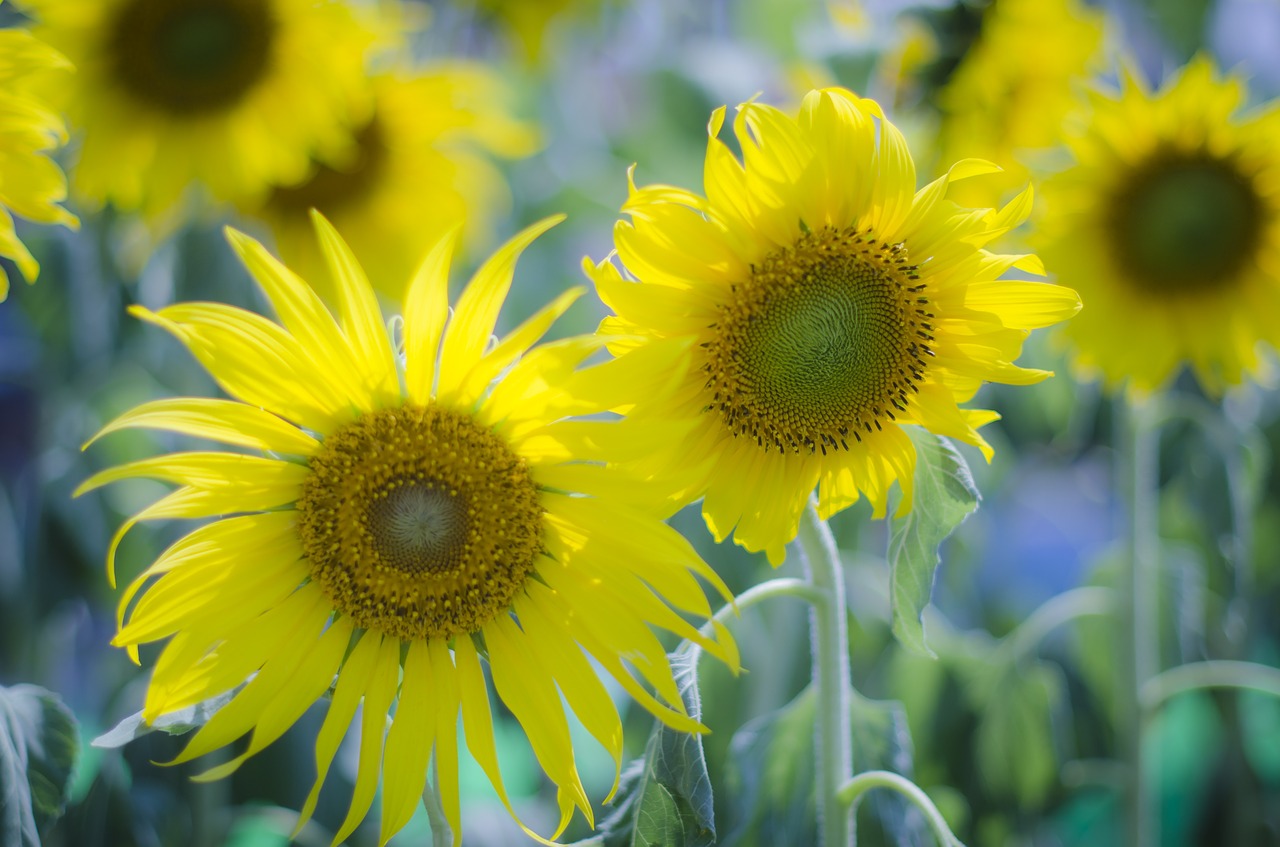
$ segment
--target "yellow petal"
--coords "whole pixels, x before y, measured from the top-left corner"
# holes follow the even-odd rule
[[[108,424],[83,445],[83,450],[102,436],[125,428],[146,428],[164,430],[275,453],[309,456],[320,446],[314,438],[281,418],[261,409],[234,401],[206,398],[170,398],[144,403],[124,413]]]
[[[433,393],[441,336],[448,317],[448,282],[451,260],[460,231],[454,229],[449,232],[432,247],[419,266],[409,286],[404,304],[405,344],[405,372],[406,390],[411,401],[420,405],[427,404]]]

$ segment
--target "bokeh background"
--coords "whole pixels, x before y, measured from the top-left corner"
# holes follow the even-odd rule
[[[35,683],[56,692],[76,716],[83,744],[65,815],[45,833],[45,844],[81,847],[284,845],[313,777],[311,745],[324,705],[226,781],[198,785],[187,780],[210,762],[163,768],[183,739],[156,732],[116,750],[89,743],[140,707],[151,653],[138,668],[111,641],[117,597],[104,578],[104,553],[118,524],[162,492],[139,481],[71,498],[75,485],[101,467],[179,447],[178,440],[144,431],[118,434],[82,454],[81,446],[103,423],[138,403],[165,395],[218,396],[217,388],[172,338],[125,315],[127,305],[211,299],[263,310],[265,304],[222,238],[225,223],[271,238],[263,223],[216,204],[159,231],[122,209],[80,207],[74,194],[67,206],[82,217],[79,232],[19,223],[19,235],[43,263],[39,282],[28,288],[5,260],[14,291],[0,306],[0,684]],[[856,506],[833,522],[848,559],[854,683],[866,697],[901,704],[871,711],[876,738],[865,754],[912,772],[969,845],[1123,845],[1114,707],[1116,625],[1105,618],[1080,619],[1022,653],[1005,638],[1043,604],[1070,588],[1116,583],[1122,507],[1115,497],[1115,404],[1094,385],[1074,378],[1052,333],[1032,337],[1022,363],[1057,370],[1058,377],[1030,388],[988,387],[977,403],[1004,416],[985,431],[997,450],[992,464],[967,451],[984,502],[947,544],[927,624],[937,661],[907,654],[890,635],[885,526]],[[818,0],[506,0],[411,2],[395,9],[407,53],[417,62],[459,58],[483,62],[503,80],[511,115],[537,129],[538,141],[528,156],[493,161],[509,191],[485,231],[475,233],[455,273],[455,294],[478,258],[526,224],[560,211],[570,217],[525,252],[499,329],[512,327],[555,294],[582,283],[581,258],[607,256],[633,163],[638,181],[699,187],[709,112],[756,96],[788,108],[813,84],[842,84],[879,99],[911,143],[923,183],[949,165],[947,87],[972,56],[996,10],[985,3]],[[1228,394],[1220,422],[1206,428],[1191,418],[1168,425],[1161,447],[1161,652],[1166,666],[1212,656],[1280,665],[1280,480],[1270,467],[1280,441],[1280,406],[1274,381],[1264,380]],[[1160,752],[1157,778],[1165,845],[1280,845],[1280,703],[1259,693],[1189,693],[1169,701],[1148,737]],[[812,822],[786,818],[776,785],[760,785],[758,743],[809,682],[807,615],[798,602],[784,600],[745,613],[736,630],[747,672],[738,678],[708,665],[701,690],[721,844],[810,844]],[[1248,76],[1253,103],[1280,95],[1280,5],[1272,0],[1135,0],[1074,7],[1106,25],[1096,64],[1062,93],[1111,78],[1121,52],[1157,81],[1201,51]],[[554,800],[512,718],[500,714],[497,729],[508,787],[526,818],[543,832],[554,827]],[[526,844],[477,767],[462,757],[467,845]],[[694,508],[674,520],[736,591],[773,575],[764,558],[712,542]],[[344,748],[301,845],[325,845],[345,813],[356,762],[353,744]],[[187,527],[163,525],[136,529],[122,543],[118,567],[125,583]],[[582,732],[579,759],[591,797],[604,797],[613,773],[607,756]],[[552,331],[561,335],[594,330],[605,309],[589,294]],[[894,843],[873,802],[862,813],[861,844]],[[652,719],[637,712],[628,716],[628,751],[639,755]],[[420,815],[391,844],[429,844],[426,816]],[[1034,63],[1046,48],[1033,32],[1007,58]],[[71,125],[71,143],[58,157],[74,175],[81,128]],[[0,6],[0,26],[29,25],[20,5]],[[1176,385],[1192,409],[1207,402],[1192,380]],[[376,844],[376,822],[370,820],[348,842]],[[802,734],[793,747],[798,773],[812,755]],[[545,7],[545,27],[528,23],[534,6]],[[591,834],[579,819],[567,840]]]

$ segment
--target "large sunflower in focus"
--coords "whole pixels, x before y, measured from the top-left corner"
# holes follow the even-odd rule
[[[509,194],[504,180],[488,156],[517,157],[532,153],[537,140],[532,128],[510,116],[506,106],[509,94],[497,76],[480,66],[454,62],[408,77],[387,74],[372,80],[373,110],[355,134],[355,144],[342,150],[335,161],[316,161],[310,174],[300,183],[275,186],[261,203],[244,209],[270,223],[285,262],[307,279],[323,280],[321,256],[311,230],[309,209],[319,209],[345,236],[358,254],[368,257],[367,269],[375,287],[394,297],[394,288],[414,270],[424,238],[464,219],[469,237],[487,236],[493,218],[508,206]]]
[[[711,610],[694,572],[728,592],[682,538],[647,510],[635,485],[605,465],[639,437],[630,423],[564,419],[616,405],[633,391],[656,391],[675,360],[576,367],[603,342],[582,336],[529,349],[582,291],[567,292],[494,345],[489,343],[517,256],[551,221],[526,229],[479,270],[450,314],[447,287],[450,244],[446,239],[426,258],[407,293],[401,353],[394,350],[372,290],[345,242],[317,215],[317,226],[340,306],[337,321],[310,287],[248,237],[232,231],[231,242],[276,309],[280,323],[222,304],[193,303],[134,313],[174,333],[236,400],[188,398],[157,400],[134,409],[104,428],[152,427],[219,441],[259,453],[194,452],[165,455],[104,470],[80,489],[142,476],[177,484],[178,489],[128,520],[116,538],[141,519],[220,517],[180,539],[130,585],[120,604],[119,646],[169,639],[155,666],[143,711],[146,721],[244,685],[192,738],[177,761],[186,761],[250,735],[241,753],[203,776],[222,777],[286,731],[336,681],[316,745],[317,778],[298,825],[308,820],[339,743],[363,700],[358,774],[350,810],[333,843],[342,842],[368,812],[382,773],[381,844],[406,823],[421,799],[431,756],[438,767],[437,791],[460,843],[457,727],[504,802],[483,665],[487,663],[497,695],[523,726],[537,759],[557,787],[561,833],[577,807],[591,820],[593,812],[576,769],[562,698],[619,764],[623,733],[616,709],[588,656],[656,717],[687,732],[701,728],[686,713],[655,626],[692,639],[737,667],[731,639],[702,637],[680,612],[706,619]]]
[[[29,80],[33,75],[50,70],[70,70],[67,60],[23,29],[0,29],[0,255],[13,260],[27,282],[34,281],[39,271],[38,263],[16,235],[10,211],[32,221],[76,227],[79,223],[76,217],[57,205],[66,195],[66,177],[57,165],[46,154],[67,139],[62,119],[29,90]],[[8,276],[0,271],[0,301],[8,295]]]
[[[1043,283],[1001,279],[1012,268],[1040,272],[1036,257],[992,254],[981,247],[1024,220],[1032,202],[1029,188],[1002,210],[961,208],[946,197],[951,181],[995,170],[989,163],[968,159],[917,193],[915,168],[902,136],[875,103],[837,88],[809,92],[796,119],[758,102],[741,106],[734,124],[743,164],[719,138],[724,109],[712,116],[704,176],[706,196],[665,185],[634,187],[623,209],[631,217],[614,228],[617,253],[635,281],[626,280],[613,264],[587,265],[603,300],[617,314],[603,322],[601,331],[635,336],[613,348],[625,357],[691,343],[695,363],[670,397],[642,400],[630,410],[632,417],[691,422],[696,434],[655,447],[641,469],[654,478],[674,483],[682,500],[704,496],[703,515],[718,540],[733,531],[737,542],[779,563],[815,485],[823,518],[866,495],[881,516],[893,481],[904,489],[902,511],[910,509],[915,450],[902,425],[918,425],[991,451],[975,428],[998,417],[994,412],[958,408],[986,381],[1026,384],[1049,374],[1012,365],[1029,330],[1068,318],[1080,305],[1074,291]]]
[[[1077,164],[1045,183],[1045,217],[1035,237],[1046,260],[1063,281],[1077,287],[1089,308],[1064,331],[1081,366],[1100,375],[1112,389],[1125,381],[1139,392],[1161,388],[1185,363],[1210,392],[1241,381],[1258,366],[1258,344],[1280,342],[1280,109],[1273,107],[1247,115],[1237,114],[1246,94],[1239,78],[1219,79],[1208,59],[1199,58],[1157,92],[1151,92],[1131,73],[1124,74],[1120,92],[1095,92],[1084,132],[1068,140]]]
[[[1030,176],[1022,158],[1057,146],[1061,141],[1063,121],[1075,104],[1076,87],[1085,82],[1101,60],[1104,14],[1076,0],[998,0],[985,10],[978,36],[936,98],[943,117],[939,129],[940,158],[944,163],[971,156],[992,160],[1005,169],[1001,177],[961,186],[955,196],[964,203],[996,203],[1002,193],[1017,191]]]
[[[78,69],[74,84],[65,88],[66,110],[73,128],[83,133],[73,186],[86,200],[156,215],[170,210],[191,183],[202,183],[216,200],[228,200],[264,192],[273,183],[300,181],[306,173],[317,148],[336,149],[348,135],[346,111],[361,92],[365,52],[372,39],[344,3],[326,0],[22,0],[40,19],[39,35],[69,57]]]

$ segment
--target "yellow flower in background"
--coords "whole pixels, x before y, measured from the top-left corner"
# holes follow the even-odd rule
[[[1050,268],[1066,283],[1078,287],[1088,309],[1064,331],[1078,364],[1114,388],[1125,382],[1138,392],[1159,389],[1186,364],[1209,392],[1240,382],[1259,367],[1259,343],[1280,343],[1280,110],[1274,106],[1241,116],[1246,89],[1239,77],[1218,78],[1209,59],[1197,58],[1155,93],[1128,72],[1118,92],[1095,92],[1085,129],[1067,140],[1077,163],[1045,183],[1043,224],[1032,234]]]
[[[289,186],[276,186],[260,205],[244,210],[269,222],[285,262],[307,280],[325,280],[308,213],[314,207],[331,220],[358,254],[367,257],[367,269],[374,286],[393,299],[421,256],[421,245],[463,219],[469,240],[484,241],[495,217],[505,212],[511,200],[505,181],[489,157],[521,157],[534,151],[538,139],[531,127],[514,119],[506,107],[510,94],[496,75],[479,65],[452,62],[411,76],[383,75],[372,80],[373,112],[356,134],[356,141],[338,161],[316,162],[306,180]],[[316,285],[326,299],[335,292]]]
[[[741,164],[719,138],[725,110],[713,113],[704,174],[706,197],[664,184],[632,189],[614,233],[618,256],[636,281],[627,281],[612,263],[584,264],[614,315],[602,323],[601,332],[629,336],[610,345],[622,357],[692,344],[694,362],[670,397],[640,400],[628,411],[633,418],[690,422],[693,435],[654,445],[640,469],[687,501],[703,496],[703,515],[717,540],[733,532],[737,542],[779,564],[815,485],[823,519],[866,495],[880,516],[895,479],[904,491],[901,511],[910,510],[915,450],[902,426],[912,424],[991,450],[975,429],[999,417],[993,412],[958,408],[986,381],[1027,384],[1050,374],[1013,365],[1028,330],[1066,319],[1080,307],[1074,291],[1045,283],[1000,279],[1011,267],[1041,273],[1036,257],[992,254],[981,247],[1025,220],[1032,202],[1029,188],[1002,210],[961,208],[946,198],[952,181],[993,171],[991,164],[968,159],[917,193],[915,167],[901,135],[876,103],[839,88],[809,92],[796,119],[758,102],[741,105],[733,127],[746,163]]]
[[[67,140],[63,120],[27,88],[31,76],[48,70],[69,71],[71,67],[66,59],[22,29],[0,29],[0,256],[12,259],[25,279],[32,283],[40,272],[38,263],[16,235],[10,211],[31,221],[77,227],[78,219],[57,204],[66,198],[66,177],[48,153]],[[0,271],[0,301],[7,297],[9,285],[7,276]]]
[[[336,321],[312,289],[249,237],[231,230],[230,241],[269,299],[281,323],[235,307],[199,302],[134,313],[172,332],[235,400],[187,398],[157,400],[132,409],[98,435],[134,426],[165,429],[256,451],[174,453],[110,468],[85,481],[80,491],[140,476],[178,484],[177,490],[135,515],[117,532],[107,563],[125,530],[142,519],[221,517],[181,538],[131,584],[121,600],[118,647],[169,639],[155,666],[143,710],[146,721],[245,685],[194,736],[176,761],[187,761],[252,734],[244,751],[200,777],[220,778],[282,734],[337,681],[316,745],[317,777],[298,826],[309,819],[337,748],[362,700],[358,773],[351,808],[333,843],[343,842],[368,812],[382,773],[381,844],[404,825],[420,801],[431,756],[438,765],[438,792],[459,844],[458,720],[472,754],[510,809],[499,771],[482,657],[499,698],[523,726],[538,761],[557,787],[561,833],[577,807],[592,821],[592,810],[576,768],[562,697],[620,768],[623,727],[587,655],[658,719],[687,732],[701,729],[684,708],[656,627],[693,640],[737,668],[734,643],[718,624],[716,640],[703,637],[686,618],[712,615],[696,573],[728,597],[725,586],[684,539],[650,513],[635,483],[602,463],[636,440],[629,422],[564,419],[600,411],[639,391],[656,391],[679,361],[665,350],[643,362],[576,367],[604,342],[585,336],[532,347],[582,291],[568,291],[495,344],[489,343],[520,252],[556,219],[532,226],[503,247],[475,274],[451,314],[447,298],[451,239],[440,241],[407,288],[400,354],[393,347],[373,292],[345,241],[317,214],[315,223],[340,305]]]
[[[170,212],[191,184],[200,183],[218,201],[262,194],[274,183],[300,181],[306,174],[316,149],[336,149],[349,139],[348,110],[362,91],[365,53],[372,39],[346,4],[325,0],[23,0],[40,20],[39,34],[71,59],[79,71],[64,93],[69,121],[81,137],[79,160],[73,172],[73,189],[91,204],[107,203],[154,217]]]
[[[999,0],[986,9],[978,36],[937,98],[943,116],[939,130],[940,161],[946,163],[970,156],[992,160],[1005,169],[1004,176],[959,187],[955,196],[958,202],[991,205],[1025,185],[1029,176],[1023,157],[1060,145],[1063,121],[1077,101],[1079,90],[1102,59],[1103,13],[1076,0]]]
[[[551,28],[558,19],[576,16],[585,17],[596,14],[603,0],[477,0],[473,3],[465,4],[485,16],[496,19],[509,34],[521,56],[524,60],[535,64],[542,61],[549,47],[548,35]]]

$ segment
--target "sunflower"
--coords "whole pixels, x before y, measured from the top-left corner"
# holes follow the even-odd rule
[[[1078,287],[1090,308],[1064,332],[1078,365],[1113,389],[1125,381],[1136,391],[1157,390],[1186,364],[1209,392],[1240,382],[1259,367],[1258,344],[1280,342],[1280,110],[1274,106],[1243,116],[1237,114],[1246,93],[1239,77],[1219,78],[1209,60],[1201,56],[1157,92],[1150,91],[1132,72],[1123,73],[1120,91],[1095,91],[1086,127],[1068,141],[1077,163],[1046,182],[1044,221],[1035,236],[1045,258],[1063,281]]]
[[[134,313],[174,334],[234,399],[159,399],[126,412],[98,434],[134,427],[166,429],[265,453],[187,452],[150,458],[102,471],[82,484],[80,493],[114,481],[146,476],[181,486],[122,525],[107,556],[110,571],[120,536],[139,520],[222,516],[178,540],[131,584],[120,601],[120,630],[112,643],[129,648],[168,637],[148,687],[143,712],[146,721],[244,685],[193,737],[175,761],[187,761],[253,733],[242,753],[200,777],[217,779],[278,737],[333,685],[333,696],[316,742],[317,777],[298,826],[309,818],[337,747],[362,699],[359,766],[352,804],[334,842],[342,842],[367,813],[382,774],[381,844],[406,823],[422,793],[433,748],[439,775],[436,787],[455,833],[460,833],[456,738],[460,714],[467,745],[510,810],[498,767],[482,657],[498,696],[523,727],[538,761],[557,788],[561,833],[577,806],[590,822],[593,811],[577,773],[561,697],[619,764],[623,748],[619,716],[587,655],[660,720],[687,732],[702,728],[686,714],[655,626],[695,641],[736,668],[734,643],[717,624],[715,639],[702,636],[679,612],[705,618],[712,614],[695,572],[728,597],[725,586],[682,538],[653,515],[634,483],[605,465],[637,439],[628,422],[564,419],[618,404],[624,392],[656,390],[675,360],[576,366],[603,343],[594,337],[575,337],[529,349],[582,290],[564,294],[494,345],[489,341],[519,253],[555,219],[530,227],[498,251],[474,276],[450,317],[447,295],[450,238],[431,250],[406,290],[402,354],[395,352],[365,274],[337,232],[317,214],[316,225],[341,308],[336,321],[312,289],[251,238],[229,230],[230,241],[275,308],[281,323],[230,306],[198,302]]]
[[[939,132],[940,159],[944,162],[975,156],[995,161],[1006,171],[1000,178],[976,182],[960,187],[954,197],[963,202],[988,204],[1026,184],[1029,173],[1022,159],[1044,153],[1060,144],[1063,121],[1075,104],[1075,87],[1090,77],[1102,58],[1103,14],[1075,0],[999,0],[986,9],[976,41],[972,44],[937,97],[942,116]]]
[[[1013,365],[1028,330],[1068,318],[1080,307],[1074,291],[1044,283],[1000,279],[1011,267],[1041,273],[1036,257],[988,253],[982,246],[1025,220],[1032,202],[1029,187],[1002,210],[961,208],[945,197],[952,181],[997,170],[989,163],[967,159],[917,193],[914,164],[902,136],[876,103],[835,87],[807,94],[796,118],[754,101],[740,107],[733,127],[745,164],[719,138],[725,109],[713,113],[704,174],[706,197],[669,185],[631,186],[623,211],[631,216],[614,227],[617,253],[634,282],[611,263],[584,264],[614,316],[605,318],[600,331],[630,337],[611,346],[622,357],[691,344],[693,363],[668,398],[646,398],[629,410],[632,417],[691,422],[692,436],[654,449],[639,467],[644,474],[667,483],[682,501],[703,496],[703,515],[717,540],[733,532],[738,543],[779,563],[814,486],[824,518],[866,495],[881,517],[893,481],[903,488],[902,511],[910,510],[915,451],[903,425],[918,425],[992,451],[975,429],[999,416],[991,411],[960,409],[985,380],[1026,385],[1050,374]]]
[[[440,232],[453,221],[465,220],[470,240],[482,240],[493,218],[510,203],[505,181],[486,155],[516,158],[533,152],[537,140],[532,128],[512,118],[504,106],[508,93],[497,76],[481,66],[456,61],[417,73],[412,77],[389,74],[372,79],[373,110],[339,161],[316,161],[310,174],[301,183],[275,186],[260,204],[243,210],[269,221],[285,262],[307,279],[323,279],[321,256],[311,232],[308,210],[316,208],[335,223],[359,255],[371,257],[368,272],[375,285],[392,295],[391,287],[411,274],[425,233]]]
[[[71,125],[84,133],[72,187],[89,202],[140,211],[153,218],[170,211],[191,183],[202,184],[216,200],[228,200],[264,192],[270,184],[302,180],[316,149],[337,149],[348,137],[348,109],[360,99],[365,53],[372,38],[344,3],[327,0],[23,0],[41,19],[40,35],[70,58],[79,70],[74,86],[65,87],[66,108]]]
[[[68,71],[70,66],[66,59],[22,29],[0,29],[0,256],[13,260],[28,283],[34,281],[39,271],[38,263],[16,235],[10,211],[36,222],[78,227],[78,219],[57,204],[66,197],[66,178],[57,164],[46,154],[67,139],[62,119],[28,89],[31,76],[50,70]],[[0,302],[8,296],[8,276],[0,272]]]

